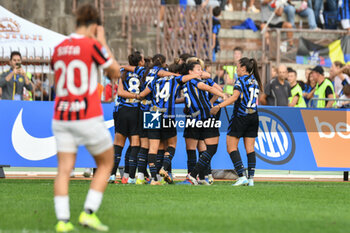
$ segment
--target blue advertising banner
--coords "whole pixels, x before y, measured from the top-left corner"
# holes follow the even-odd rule
[[[350,114],[345,110],[323,110],[282,107],[259,107],[259,134],[256,139],[255,148],[257,156],[257,169],[292,170],[318,171],[325,170],[329,171],[338,170],[342,171],[350,168],[349,148],[350,144]],[[55,138],[52,133],[51,124],[53,113],[53,102],[7,101],[3,99],[0,103],[0,164],[16,167],[53,167],[57,166]],[[233,165],[226,150],[226,131],[228,124],[227,114],[230,118],[233,110],[231,105],[227,109],[228,114],[222,110],[220,119],[222,123],[220,131],[220,137],[218,150],[212,161],[212,169],[232,169]],[[182,124],[178,123],[178,141],[172,168],[177,169],[187,169],[187,159],[185,141],[182,136],[183,132]],[[79,147],[76,167],[95,167],[93,159],[84,147]],[[114,138],[113,102],[103,104],[105,122]],[[239,146],[240,153],[245,164],[246,160],[244,145],[241,139]],[[184,107],[176,107],[176,115],[181,116]],[[128,145],[125,145],[124,154]],[[181,117],[176,119],[181,122]]]

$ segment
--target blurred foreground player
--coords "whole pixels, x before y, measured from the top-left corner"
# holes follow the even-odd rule
[[[101,204],[103,195],[113,164],[113,146],[111,136],[104,123],[102,109],[97,88],[98,67],[104,69],[113,81],[120,76],[119,65],[115,60],[106,43],[103,26],[99,26],[100,20],[97,10],[91,5],[83,5],[76,12],[76,32],[72,34],[55,48],[52,60],[52,65],[55,75],[56,94],[54,116],[52,127],[57,142],[58,173],[54,185],[54,196],[55,210],[58,221],[56,228],[56,232],[71,232],[74,228],[70,220],[70,214],[68,190],[69,184],[69,176],[75,164],[77,150],[79,145],[84,145],[93,156],[97,166],[97,170],[92,180],[84,206],[84,211],[80,214],[79,224],[101,231],[107,231],[108,227],[102,224],[95,214]]]

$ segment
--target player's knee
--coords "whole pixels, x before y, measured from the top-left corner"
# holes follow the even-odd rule
[[[237,146],[227,145],[227,150],[228,154],[229,154],[234,151],[237,151],[238,149],[238,147]]]

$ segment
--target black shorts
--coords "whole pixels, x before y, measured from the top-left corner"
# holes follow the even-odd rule
[[[259,122],[258,113],[253,113],[255,114],[250,114],[246,116],[237,116],[230,119],[227,135],[232,136],[239,138],[244,137],[256,138],[258,134]]]
[[[283,24],[283,22],[282,22],[275,24],[271,24],[271,23],[267,26],[270,28],[282,28]]]
[[[162,122],[161,125],[161,129],[148,129],[148,138],[151,139],[155,139],[164,140],[177,136],[177,131],[175,126],[175,119],[164,119],[161,117]],[[167,127],[162,127],[165,126]]]
[[[186,138],[190,138],[198,140],[203,140],[209,138],[217,137],[220,136],[219,129],[220,128],[211,127],[205,128],[203,127],[199,128],[195,126],[193,127],[186,127],[184,131],[183,137]],[[216,116],[215,118],[210,118],[213,120],[211,121],[218,119]],[[187,122],[187,119],[186,120]]]
[[[139,121],[138,116],[139,109],[136,107],[121,107],[118,111],[113,113],[114,122],[115,128],[115,133],[119,133],[126,137],[135,135],[139,135],[139,131],[138,122]]]
[[[144,129],[143,125],[144,121],[144,111],[140,109],[139,108],[138,119],[138,125],[140,138],[148,138],[148,129]]]

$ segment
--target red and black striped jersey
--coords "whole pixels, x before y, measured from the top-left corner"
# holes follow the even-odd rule
[[[107,68],[112,64],[112,60],[109,56],[107,50],[98,42],[95,39],[76,34],[72,34],[69,38],[65,40],[55,47],[54,53],[52,58],[51,65],[54,70],[56,91],[54,119],[57,120],[62,120],[66,121],[87,119],[103,115],[97,86],[98,80],[98,67]]]

